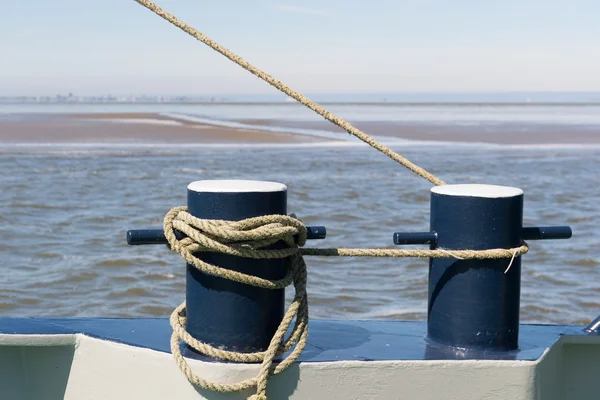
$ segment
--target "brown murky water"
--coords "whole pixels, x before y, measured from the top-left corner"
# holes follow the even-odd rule
[[[164,246],[126,246],[126,229],[160,227],[163,215],[172,207],[185,204],[187,183],[195,180],[241,178],[279,181],[289,186],[289,211],[297,214],[305,223],[327,225],[328,239],[308,245],[352,247],[391,246],[393,232],[428,229],[429,185],[375,151],[362,147],[212,148],[160,147],[137,149],[124,147],[82,148],[43,147],[5,148],[0,150],[0,316],[122,316],[133,317],[166,316],[184,299],[184,263]],[[517,186],[525,191],[525,224],[530,225],[571,225],[575,234],[571,240],[531,242],[531,251],[523,259],[522,322],[582,323],[600,314],[600,255],[597,226],[600,215],[598,179],[600,149],[576,149],[454,148],[446,146],[416,146],[398,150],[415,162],[436,173],[450,183],[484,183]],[[349,259],[308,259],[311,312],[314,317],[353,319],[426,319],[427,260]]]

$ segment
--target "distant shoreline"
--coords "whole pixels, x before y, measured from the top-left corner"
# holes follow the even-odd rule
[[[474,105],[508,105],[517,106],[538,105],[545,106],[556,105],[560,106],[575,105],[600,105],[600,91],[532,91],[522,90],[518,91],[441,92],[431,91],[416,92],[412,91],[389,91],[333,92],[311,92],[303,93],[309,98],[323,105],[358,105],[362,106],[375,105],[385,105],[400,106],[405,105],[426,106],[455,105],[459,106]],[[173,93],[169,94],[153,93],[124,93],[120,92],[86,93],[59,91],[51,94],[31,93],[27,94],[5,93],[0,96],[0,104],[27,105],[39,104],[96,105],[118,104],[123,105],[245,105],[296,105],[296,101],[281,93],[246,93]]]
[[[453,101],[441,102],[429,102],[425,101],[421,102],[414,102],[358,101],[317,101],[319,104],[329,106],[372,106],[383,107],[387,106],[396,107],[401,106],[430,107],[437,107],[441,106],[448,107],[487,107],[491,106],[498,107],[535,107],[539,106],[550,107],[556,106],[563,107],[600,106],[600,98],[598,101],[564,102],[554,102],[550,101],[544,102],[480,102],[476,101],[470,102],[457,102]],[[103,102],[99,101],[81,102],[4,102],[0,100],[0,105],[4,105],[17,106],[21,105],[34,106],[56,106],[99,105],[103,106],[140,105],[191,105],[214,106],[278,106],[305,107],[297,102],[279,101],[216,101],[170,102],[129,102],[125,101],[121,102],[115,101]]]

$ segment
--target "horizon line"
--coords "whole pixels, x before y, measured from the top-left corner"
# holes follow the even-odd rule
[[[488,91],[357,91],[339,92],[331,91],[315,92],[309,91],[305,92],[306,95],[319,96],[371,96],[375,95],[384,96],[418,96],[427,95],[446,96],[459,95],[461,96],[502,95],[600,95],[600,90],[588,90],[584,91],[572,90],[566,90],[562,91],[550,90],[543,91],[537,90],[497,91],[490,90]],[[235,97],[280,97],[287,98],[288,96],[283,93],[271,93],[255,92],[251,93],[235,92],[180,93],[140,92],[130,92],[126,93],[122,92],[95,92],[97,93],[83,92],[79,93],[73,90],[65,90],[63,91],[57,91],[51,94],[0,94],[0,98],[33,97],[46,97],[67,96],[71,95],[74,97],[103,97],[107,96],[130,97],[142,97],[146,96],[161,97],[224,97],[228,96]]]

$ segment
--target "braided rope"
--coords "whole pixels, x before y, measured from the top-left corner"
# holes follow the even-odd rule
[[[315,256],[330,256],[353,257],[380,257],[403,258],[413,257],[414,258],[453,258],[462,260],[467,259],[492,259],[513,258],[524,254],[528,252],[528,247],[525,242],[521,246],[509,249],[464,250],[451,250],[437,249],[433,250],[419,249],[381,249],[375,248],[371,249],[355,248],[305,248],[300,251],[302,255]]]

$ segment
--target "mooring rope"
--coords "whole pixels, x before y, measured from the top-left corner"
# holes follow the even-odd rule
[[[239,391],[256,387],[256,394],[250,397],[251,400],[266,400],[266,386],[269,375],[280,373],[295,362],[305,347],[308,333],[308,308],[306,288],[307,274],[303,256],[384,257],[452,258],[461,259],[493,259],[510,258],[506,273],[516,257],[526,253],[528,248],[526,243],[511,249],[468,250],[372,249],[333,248],[329,249],[309,248],[300,249],[306,242],[306,227],[298,220],[290,216],[275,215],[253,218],[235,222],[197,219],[187,212],[186,206],[172,209],[164,218],[164,231],[171,249],[179,254],[190,264],[207,274],[266,289],[282,289],[293,283],[296,291],[294,298],[266,351],[255,353],[243,353],[227,351],[213,347],[194,338],[185,331],[185,302],[176,308],[169,319],[174,332],[171,338],[171,349],[177,364],[190,382],[205,389],[221,392]],[[445,182],[374,139],[348,122],[330,112],[318,104],[247,61],[148,0],[135,1],[221,54],[230,60],[339,127],[435,185],[445,185]],[[180,339],[201,353],[218,359],[241,362],[262,362],[259,376],[233,384],[223,384],[206,381],[193,373],[180,351]],[[206,263],[193,254],[204,251],[217,252],[254,259],[286,259],[289,265],[284,278],[273,281],[233,271]],[[273,368],[274,358],[293,348],[292,352]],[[288,246],[284,249],[270,249],[266,247],[281,241]],[[295,317],[295,324],[288,339],[283,338]],[[175,229],[188,236],[179,241],[175,235]]]
[[[469,250],[374,249],[322,248],[299,248],[306,243],[307,229],[301,221],[291,216],[279,215],[269,215],[237,221],[207,220],[195,217],[187,212],[187,207],[177,207],[167,213],[164,220],[164,231],[171,250],[178,253],[185,261],[204,273],[253,286],[268,289],[282,289],[293,283],[295,290],[295,296],[283,319],[265,352],[247,353],[227,351],[213,347],[194,338],[185,331],[185,302],[176,308],[169,319],[172,327],[171,349],[177,364],[190,382],[205,389],[221,392],[239,391],[255,387],[257,391],[251,400],[266,400],[266,386],[269,375],[280,373],[295,362],[305,347],[308,333],[307,271],[303,256],[386,257],[452,258],[463,259],[492,259],[511,258],[507,272],[515,257],[525,254],[528,250],[527,244],[511,249]],[[207,381],[194,374],[182,355],[180,349],[180,339],[200,353],[219,359],[237,362],[261,362],[261,368],[258,376],[233,384],[224,384]],[[283,279],[269,280],[219,267],[203,261],[194,254],[201,252],[217,252],[251,259],[288,259],[288,268]],[[274,357],[283,354],[293,347],[295,348],[283,361],[273,368]],[[283,249],[269,249],[265,248],[277,242],[284,242],[287,247]],[[295,317],[296,321],[288,339],[283,339]],[[179,240],[174,233],[176,229],[188,236]]]
[[[220,53],[230,60],[308,108],[316,113],[372,147],[376,149],[421,177],[436,185],[445,185],[444,181],[411,162],[407,159],[371,137],[348,122],[330,112],[311,99],[292,89],[276,78],[251,64],[238,55],[211,39],[202,33],[161,8],[149,0],[135,0],[135,1],[211,48]]]
[[[164,220],[164,232],[171,249],[179,254],[190,264],[205,273],[253,286],[269,289],[282,289],[293,283],[296,294],[265,352],[247,353],[227,351],[213,347],[194,338],[185,331],[185,302],[176,308],[169,319],[174,332],[171,338],[171,350],[178,366],[190,382],[205,389],[221,392],[239,391],[256,387],[256,394],[249,398],[253,400],[266,400],[266,388],[269,375],[280,373],[294,363],[306,346],[308,331],[307,272],[306,265],[299,251],[299,247],[305,244],[307,236],[306,227],[297,219],[289,216],[275,215],[247,219],[238,222],[200,219],[189,214],[186,207],[177,207],[167,213]],[[259,374],[256,377],[232,384],[224,384],[207,381],[194,374],[182,355],[180,349],[180,339],[200,353],[223,360],[238,362],[262,362]],[[288,265],[285,277],[279,280],[269,280],[233,271],[206,263],[193,254],[202,251],[218,252],[252,259],[286,259]],[[274,358],[293,348],[292,352],[273,368]],[[283,249],[265,249],[276,242],[284,242],[288,247]],[[175,235],[175,228],[188,236],[179,241]],[[287,340],[284,337],[295,317],[295,323]]]

